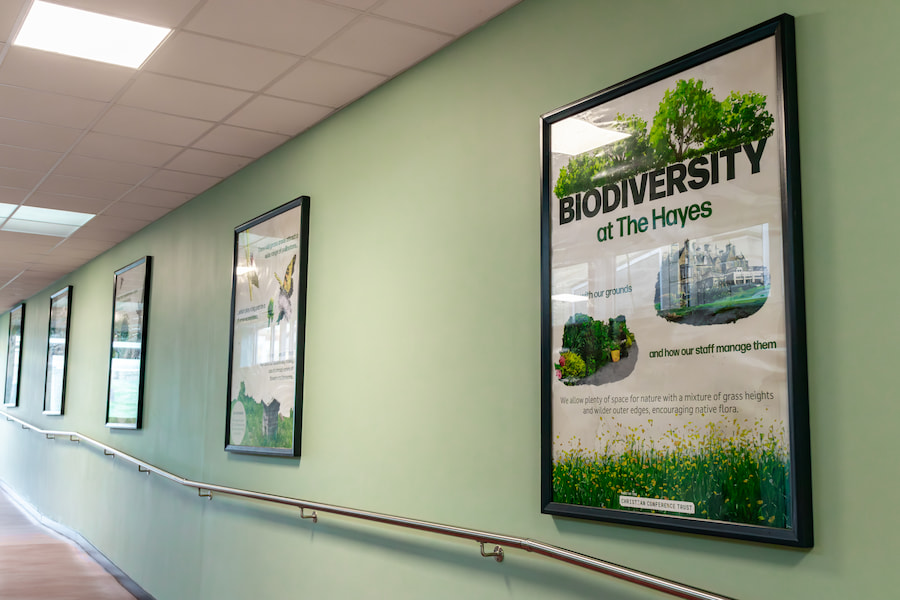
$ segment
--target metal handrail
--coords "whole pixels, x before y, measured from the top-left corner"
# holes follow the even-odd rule
[[[137,466],[140,472],[152,473],[183,486],[197,489],[200,496],[211,500],[213,492],[300,508],[301,517],[317,522],[318,512],[333,514],[444,535],[472,540],[479,543],[482,556],[495,558],[498,563],[504,559],[503,546],[520,549],[611,576],[648,588],[663,592],[676,597],[691,600],[731,600],[735,599],[709,592],[535,540],[510,536],[339,506],[189,480],[164,470],[77,432],[44,430],[5,412],[0,412],[8,421],[16,422],[24,429],[35,431],[51,439],[58,437],[67,437],[74,442],[82,442],[102,450],[105,455],[121,458]],[[493,551],[485,552],[485,544],[494,544]],[[312,510],[312,514],[307,515],[304,510]]]

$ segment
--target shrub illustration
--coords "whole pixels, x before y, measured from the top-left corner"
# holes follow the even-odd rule
[[[594,319],[588,315],[577,313],[571,317],[564,326],[562,342],[563,349],[558,363],[554,365],[564,383],[571,384],[582,378],[592,375],[607,364],[618,359],[614,356],[614,352],[618,352],[621,358],[627,357],[635,339],[633,333],[628,329],[624,315],[604,321]]]

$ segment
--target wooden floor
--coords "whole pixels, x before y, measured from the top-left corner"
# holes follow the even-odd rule
[[[136,596],[132,594],[86,552],[70,540],[39,524],[6,495],[0,487],[0,599],[11,600],[53,599],[58,600],[135,600]]]

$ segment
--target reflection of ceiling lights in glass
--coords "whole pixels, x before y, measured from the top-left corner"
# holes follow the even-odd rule
[[[13,44],[103,62],[134,68],[139,67],[172,30],[36,0],[28,14]]]
[[[568,118],[552,125],[551,130],[551,152],[572,155],[577,155],[615,142],[631,136],[630,134],[598,127],[581,119],[573,118]]]
[[[555,294],[557,295],[552,295],[551,299],[557,301],[567,302],[571,303],[586,302],[588,297],[571,294]]]
[[[69,236],[96,215],[90,214],[28,206],[18,206],[7,204],[0,204],[0,218],[8,218],[0,230],[21,233],[26,233],[64,237]]]

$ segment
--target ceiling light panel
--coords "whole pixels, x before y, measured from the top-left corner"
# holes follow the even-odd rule
[[[171,30],[164,28],[36,0],[29,12],[13,44],[137,69],[165,38]]]
[[[11,218],[0,228],[4,231],[61,237],[67,237],[77,230],[77,226],[48,223]]]
[[[38,221],[62,225],[68,225],[81,226],[95,216],[91,214],[30,206],[20,206],[16,212],[13,218],[31,221]]]

